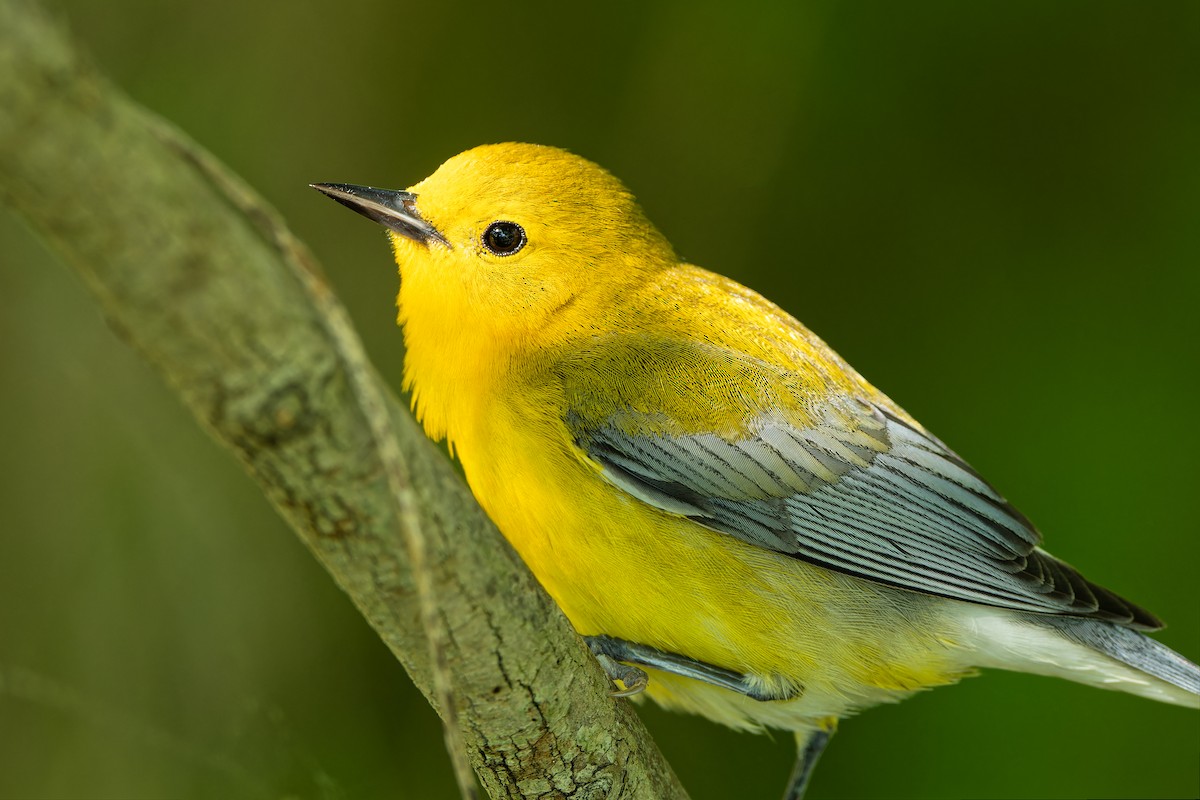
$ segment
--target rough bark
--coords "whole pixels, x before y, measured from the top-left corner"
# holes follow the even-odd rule
[[[98,297],[113,328],[159,371],[209,432],[232,451],[318,559],[350,597],[446,720],[457,720],[471,764],[493,797],[676,798],[685,795],[629,706],[607,697],[607,680],[562,616],[477,506],[445,458],[428,442],[369,367],[343,311],[307,250],[289,233],[272,209],[198,146],[108,84],[34,2],[0,0],[0,194],[84,280]]]

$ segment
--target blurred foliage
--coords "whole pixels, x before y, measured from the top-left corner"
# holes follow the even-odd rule
[[[397,283],[381,233],[307,189],[308,181],[329,180],[402,187],[425,177],[442,159],[482,141],[527,140],[564,146],[605,165],[629,184],[683,255],[759,289],[794,313],[983,472],[1045,530],[1049,549],[1173,623],[1160,639],[1200,658],[1195,504],[1200,276],[1200,4],[1189,2],[828,3],[611,2],[589,8],[542,2],[340,3],[309,11],[276,3],[53,0],[52,5],[117,84],[207,146],[260,190],[318,252],[381,370],[397,384],[402,354],[392,303]],[[453,797],[436,718],[374,635],[225,453],[209,442],[152,373],[106,327],[83,286],[8,215],[0,220],[0,637],[0,797]],[[1016,797],[1197,796],[1200,722],[1194,712],[1042,678],[992,674],[845,722],[815,777],[814,797]],[[646,707],[643,712],[694,798],[776,797],[791,765],[790,736],[750,737]]]

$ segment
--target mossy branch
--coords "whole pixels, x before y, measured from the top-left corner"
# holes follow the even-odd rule
[[[493,797],[683,798],[683,791],[628,705],[608,698],[606,678],[563,617],[481,512],[445,458],[428,442],[367,364],[358,341],[313,259],[264,202],[193,142],[108,84],[36,4],[25,0],[0,0],[0,194],[93,289],[114,329],[162,374],[206,429],[234,452],[286,520],[362,612],[445,720],[457,719],[471,764]]]

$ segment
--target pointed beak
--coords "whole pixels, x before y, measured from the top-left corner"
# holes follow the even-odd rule
[[[436,242],[448,248],[450,244],[439,231],[422,218],[416,209],[417,195],[409,192],[338,183],[317,183],[310,186],[343,205],[399,234],[423,244]]]

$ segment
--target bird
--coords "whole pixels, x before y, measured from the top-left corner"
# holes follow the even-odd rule
[[[642,694],[669,709],[696,713],[738,730],[792,730],[798,754],[784,797],[800,799],[840,718],[995,667],[1052,676],[1200,709],[1200,667],[1145,634],[1163,626],[1155,615],[1091,581],[1041,547],[1041,532],[977,472],[785,310],[729,278],[682,261],[621,181],[590,160],[551,146],[504,142],[477,147],[448,159],[431,176],[402,192],[339,182],[310,186],[386,228],[400,276],[397,319],[405,341],[403,384],[428,437],[447,442],[477,500],[606,668],[616,695]]]

